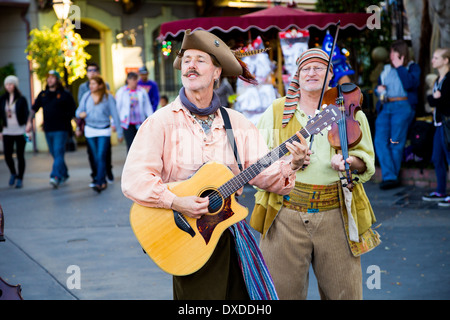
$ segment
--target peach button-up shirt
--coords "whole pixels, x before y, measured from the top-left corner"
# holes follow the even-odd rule
[[[221,113],[217,111],[209,134],[205,134],[201,126],[181,103],[179,96],[175,101],[154,113],[142,124],[137,133],[128,154],[123,170],[121,181],[124,195],[134,201],[144,206],[170,209],[175,196],[164,183],[186,180],[191,176],[205,163],[209,161],[218,161],[229,167],[235,175],[239,173],[239,169],[231,147],[228,140]],[[269,152],[267,145],[256,127],[240,113],[231,109],[227,109],[232,126],[240,158],[244,169],[248,167]],[[291,170],[289,157],[277,161],[254,178],[249,183],[265,190],[284,195],[291,191],[295,183],[295,172]],[[237,194],[243,192],[241,187]]]

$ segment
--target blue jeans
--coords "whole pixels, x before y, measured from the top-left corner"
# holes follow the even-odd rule
[[[375,135],[374,144],[377,157],[379,161],[382,173],[382,181],[398,179],[398,175],[400,170],[403,157],[403,152],[407,137],[408,129],[412,111],[411,107],[407,101],[396,101],[385,103],[375,122]]]
[[[97,185],[101,185],[106,183],[106,165],[107,153],[110,147],[110,136],[102,136],[96,137],[86,138],[88,144],[90,149],[91,149],[95,164],[96,168],[96,175],[94,178],[94,183]]]
[[[447,170],[447,166],[450,165],[450,151],[446,149],[445,143],[444,132],[444,128],[441,126],[437,127],[434,135],[432,157],[432,161],[434,165],[437,181],[437,188],[436,192],[443,194],[446,194]]]
[[[68,169],[65,162],[64,157],[66,149],[66,142],[68,138],[68,131],[51,131],[49,132],[45,132],[46,139],[50,153],[54,159],[52,169],[50,176],[52,178],[57,178],[60,180],[68,178]]]

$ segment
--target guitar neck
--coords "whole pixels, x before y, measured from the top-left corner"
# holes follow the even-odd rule
[[[285,155],[288,151],[286,144],[294,142],[294,141],[299,142],[300,138],[295,134],[274,149],[266,155],[247,168],[218,188],[218,190],[224,198],[227,198],[238,190],[268,167]],[[302,128],[299,132],[305,139],[314,134],[316,134],[341,118],[338,108],[334,105],[330,104],[327,108],[308,121],[306,126]]]
[[[300,142],[299,137],[295,134],[263,157],[247,168],[218,188],[219,192],[226,198],[237,191],[247,183],[258,175],[264,170],[277,161],[287,153],[289,152],[286,146],[287,142],[291,143],[295,141]],[[309,137],[310,133],[303,127],[299,132],[305,139]]]

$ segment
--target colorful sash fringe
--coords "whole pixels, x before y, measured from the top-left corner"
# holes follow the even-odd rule
[[[248,226],[246,221],[244,220],[233,225],[229,228],[234,236],[239,263],[241,268],[249,295],[252,300],[278,300],[278,297],[271,276],[265,263],[254,236]]]

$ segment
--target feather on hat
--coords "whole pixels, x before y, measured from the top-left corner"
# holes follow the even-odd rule
[[[197,30],[193,32],[189,29],[185,31],[180,53],[178,53],[173,64],[175,69],[181,70],[181,59],[185,50],[194,49],[202,51],[214,56],[222,68],[222,76],[234,76],[238,77],[244,81],[254,84],[257,84],[255,77],[251,74],[246,65],[240,58],[243,55],[237,51],[232,51],[220,38],[209,32],[202,30]],[[263,50],[257,50],[254,52],[250,52],[244,53],[245,56],[259,53]]]

